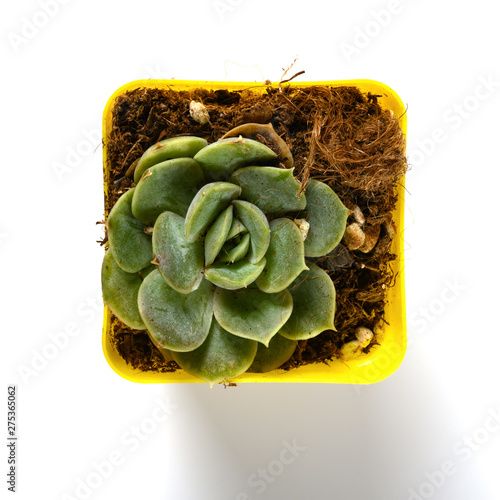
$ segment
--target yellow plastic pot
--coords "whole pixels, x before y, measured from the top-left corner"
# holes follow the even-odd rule
[[[303,366],[289,371],[277,370],[262,374],[246,373],[234,379],[236,383],[257,382],[291,382],[369,384],[383,380],[396,371],[403,360],[406,348],[406,322],[404,276],[403,242],[402,231],[404,224],[404,178],[398,185],[398,200],[394,215],[394,219],[398,232],[393,241],[392,252],[398,257],[390,264],[396,275],[396,284],[388,290],[385,318],[388,323],[382,336],[378,336],[379,345],[373,347],[369,353],[347,362],[336,360],[327,363],[316,363]],[[175,90],[188,90],[202,87],[209,90],[225,89],[230,91],[251,88],[256,92],[265,92],[265,86],[258,86],[253,82],[227,82],[164,80],[139,80],[127,84],[118,89],[110,98],[105,106],[103,120],[104,156],[104,190],[107,195],[109,177],[106,146],[112,125],[112,111],[116,98],[120,95],[138,88],[169,88]],[[111,315],[109,309],[104,307],[103,349],[106,359],[115,372],[124,378],[136,382],[148,383],[205,382],[188,374],[182,370],[171,373],[144,372],[131,368],[119,354],[111,343]],[[356,86],[364,93],[368,92],[380,96],[378,101],[383,108],[390,109],[399,119],[402,130],[406,135],[406,116],[404,104],[396,93],[390,88],[382,83],[370,80],[344,80],[336,81],[289,83],[296,87],[306,87],[314,85],[343,86]]]

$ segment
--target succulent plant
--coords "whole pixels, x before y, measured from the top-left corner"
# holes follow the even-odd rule
[[[123,193],[110,212],[107,223],[109,245],[102,267],[103,300],[119,319],[132,328],[147,331],[152,341],[168,359],[173,359],[187,372],[212,384],[235,377],[246,371],[265,372],[279,367],[293,354],[298,340],[311,338],[328,329],[334,329],[335,291],[332,281],[325,271],[304,257],[316,258],[327,254],[333,250],[344,234],[348,211],[330,187],[314,179],[309,180],[304,191],[293,173],[293,168],[277,167],[278,155],[260,141],[239,136],[225,138],[211,144],[198,137],[176,137],[160,141],[146,151],[136,164],[134,176],[136,186]],[[289,153],[287,163],[293,162]]]

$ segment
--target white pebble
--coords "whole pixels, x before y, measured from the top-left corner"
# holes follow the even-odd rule
[[[208,112],[206,108],[202,103],[194,101],[190,101],[190,115],[194,120],[202,125],[208,123],[210,118]]]

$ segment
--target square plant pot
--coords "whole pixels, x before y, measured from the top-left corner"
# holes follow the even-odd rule
[[[394,285],[388,288],[385,299],[383,331],[377,333],[376,342],[368,351],[351,360],[334,359],[326,363],[322,362],[306,364],[286,371],[279,369],[266,373],[245,373],[230,381],[236,383],[259,382],[297,382],[360,384],[369,384],[383,380],[396,371],[403,360],[406,348],[406,324],[403,245],[404,209],[404,175],[396,184],[397,201],[392,216],[396,229],[396,233],[392,240],[390,252],[397,257],[388,264],[395,278]],[[226,82],[163,80],[139,80],[127,84],[117,90],[110,98],[105,106],[103,118],[104,194],[108,197],[110,170],[108,149],[113,117],[112,112],[117,98],[125,93],[143,88],[150,89],[169,89],[177,91],[187,91],[200,88],[212,91],[222,90],[233,91],[250,88],[252,92],[264,93],[267,86],[257,85],[253,82]],[[134,368],[123,359],[113,342],[113,324],[111,311],[105,305],[102,344],[105,357],[112,369],[123,378],[136,382],[149,383],[167,383],[206,382],[188,374],[181,369],[171,372],[144,371]],[[363,93],[377,96],[377,101],[381,108],[392,111],[395,117],[399,117],[399,126],[406,136],[406,112],[404,104],[396,93],[390,88],[382,83],[370,80],[344,80],[340,81],[306,82],[286,84],[296,88],[316,86],[343,87],[355,87]]]

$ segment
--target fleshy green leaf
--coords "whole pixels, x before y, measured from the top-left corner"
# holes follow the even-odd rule
[[[263,291],[267,293],[273,293],[278,292],[288,287],[299,274],[307,268],[304,258],[304,246],[302,236],[300,230],[292,220],[284,218],[271,220],[270,226],[271,232],[270,243],[266,255],[267,263],[262,273],[256,281],[257,286]]]
[[[194,197],[204,183],[204,175],[199,165],[192,158],[178,158],[159,163],[150,168],[143,176],[136,187],[132,202],[132,211],[134,216],[142,222],[148,225],[154,225],[157,217],[164,211],[170,211],[185,218],[189,206]]]
[[[137,272],[146,267],[153,260],[153,255],[151,237],[144,232],[145,225],[134,217],[132,213],[131,206],[135,188],[132,188],[125,193],[117,200],[108,217],[107,224],[109,248],[119,266],[124,270],[131,273]]]
[[[299,197],[301,185],[293,176],[293,169],[284,169],[272,167],[262,167],[250,166],[238,170],[233,173],[231,177],[231,182],[240,185],[242,189],[241,198],[259,207],[264,213],[283,214],[290,211],[294,211],[303,210],[306,206],[306,196],[303,194]]]
[[[217,288],[215,293],[214,312],[215,317],[221,326],[232,334],[245,338],[256,340],[267,346],[270,340],[286,322],[292,313],[293,304],[292,297],[287,290],[273,294],[268,294],[256,289],[250,288],[233,291]]]
[[[256,280],[263,270],[267,260],[264,257],[258,264],[252,264],[246,260],[242,260],[232,264],[218,263],[214,265],[205,271],[205,276],[207,280],[220,287],[229,290],[234,290],[242,288],[245,288]]]
[[[208,231],[205,240],[205,266],[210,266],[215,260],[223,246],[224,242],[225,242],[233,220],[233,206],[229,206],[226,210],[219,215]]]
[[[240,193],[240,188],[232,183],[224,182],[215,182],[206,185],[200,189],[189,206],[186,218],[186,239],[190,242],[197,241],[208,227],[217,217]]]
[[[203,260],[203,247],[201,242],[188,243],[185,236],[185,223],[184,218],[172,212],[164,212],[158,218],[154,226],[153,235],[153,249],[159,271],[168,284],[179,293],[187,294],[198,288],[202,280]]]
[[[241,233],[247,233],[248,231],[246,227],[242,224],[240,220],[235,217],[233,217],[233,219],[231,227],[226,239],[229,240]]]
[[[103,296],[103,300],[110,309],[120,320],[131,328],[143,331],[146,327],[141,317],[138,309],[137,300],[138,292],[143,280],[144,276],[138,273],[128,273],[121,268],[116,262],[111,252],[107,251],[104,257],[101,270],[101,279]]]
[[[345,231],[346,223],[349,212],[331,188],[325,184],[312,178],[308,184],[306,190],[307,201],[306,210],[309,214],[307,220],[310,225],[307,237],[304,242],[305,254],[306,257],[319,257],[325,255],[333,250],[341,240]]]
[[[276,335],[269,341],[269,348],[260,343],[258,345],[257,353],[253,362],[247,372],[256,373],[263,373],[271,371],[279,367],[289,359],[293,354],[297,345],[297,341],[287,339],[280,335]]]
[[[263,258],[268,248],[270,239],[270,231],[269,224],[265,215],[258,207],[248,202],[241,200],[235,200],[233,202],[238,217],[248,230],[250,234],[250,248],[248,258],[250,263],[255,264]]]
[[[250,244],[250,234],[246,233],[238,244],[234,246],[231,245],[231,242],[228,242],[223,248],[221,254],[223,256],[220,260],[220,262],[228,262],[233,263],[238,261],[244,258],[248,251]]]
[[[178,293],[166,283],[159,271],[155,270],[146,277],[139,290],[138,299],[139,310],[142,318],[155,345],[174,351],[190,351],[200,346],[207,337],[213,317],[214,293],[214,286],[204,279],[198,289],[186,295]]]
[[[234,138],[223,139],[211,144],[199,152],[194,158],[198,161],[202,168],[206,177],[210,181],[228,181],[232,173],[237,169],[250,165],[261,165],[268,164],[277,160],[277,155],[269,148],[263,144],[255,140],[238,137]]]
[[[212,386],[216,383],[233,378],[245,372],[251,364],[257,351],[257,342],[232,335],[223,329],[217,322],[213,320],[208,337],[201,346],[190,352],[172,352],[173,357],[180,367],[190,374],[206,381]]]
[[[307,262],[311,270],[302,272],[289,289],[293,297],[294,308],[290,318],[278,333],[286,338],[295,340],[308,339],[314,337],[326,330],[334,330],[335,300],[335,289],[332,281],[326,272],[313,263]]]
[[[169,159],[178,158],[192,158],[203,148],[207,146],[207,141],[201,138],[192,136],[183,136],[164,139],[147,149],[137,163],[134,174],[134,182],[137,184],[146,170],[154,165]]]

